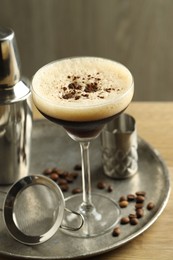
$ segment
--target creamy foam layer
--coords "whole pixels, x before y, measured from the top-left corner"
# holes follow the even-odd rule
[[[126,108],[132,99],[134,89],[132,76],[128,69],[122,65],[113,61],[101,58],[87,57],[79,57],[77,58],[65,59],[51,63],[43,67],[34,75],[32,83],[33,89],[33,99],[36,106],[44,113],[52,117],[64,120],[73,121],[90,121],[104,119],[120,112]]]

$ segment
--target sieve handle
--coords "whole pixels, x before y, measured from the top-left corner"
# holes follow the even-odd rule
[[[67,208],[65,208],[66,211],[74,214],[81,218],[81,223],[79,227],[71,227],[64,225],[60,225],[61,228],[66,230],[77,231],[82,227],[84,223],[84,219],[83,215],[75,211],[73,211]]]

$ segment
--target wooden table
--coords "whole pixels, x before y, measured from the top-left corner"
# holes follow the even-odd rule
[[[100,259],[101,260],[138,260],[150,259],[155,260],[172,260],[173,258],[173,195],[171,192],[170,198],[167,205],[165,209],[161,215],[158,219],[149,229],[139,236],[130,242],[123,246],[108,253],[92,258],[92,260]],[[173,102],[133,102],[129,107],[126,112],[134,116],[136,120],[137,124],[137,130],[139,135],[148,142],[155,148],[159,151],[162,157],[165,161],[170,171],[171,180],[173,177]],[[34,109],[34,119],[41,117],[39,113]],[[7,259],[0,257],[1,260]]]

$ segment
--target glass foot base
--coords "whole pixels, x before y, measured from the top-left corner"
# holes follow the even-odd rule
[[[100,194],[92,194],[92,202],[94,206],[95,207],[85,207],[86,211],[86,212],[81,208],[82,200],[82,194],[78,194],[67,198],[65,201],[66,201],[66,207],[74,211],[76,211],[82,214],[84,218],[84,223],[82,227],[77,231],[63,230],[63,232],[67,233],[73,236],[79,237],[83,237],[87,238],[101,235],[107,232],[114,227],[119,220],[120,214],[120,209],[118,205],[112,200],[107,197]],[[73,227],[79,226],[79,218],[73,214],[68,214],[64,216],[64,219],[62,224],[66,226]]]

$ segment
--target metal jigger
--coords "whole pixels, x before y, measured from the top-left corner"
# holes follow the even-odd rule
[[[106,125],[105,129],[102,132],[101,137],[102,151],[103,167],[105,174],[112,178],[119,179],[123,179],[128,178],[132,176],[137,172],[138,166],[138,154],[137,150],[138,146],[136,124],[135,120],[132,116],[123,113],[117,118],[116,118]]]
[[[24,82],[21,78],[19,56],[16,43],[14,31],[8,28],[0,27],[0,184],[10,184],[14,182],[20,178],[27,175],[29,164],[29,157],[31,133],[32,123],[31,108],[28,98],[30,94],[30,89],[28,83]]]

